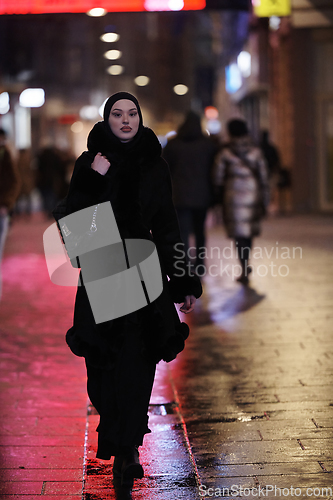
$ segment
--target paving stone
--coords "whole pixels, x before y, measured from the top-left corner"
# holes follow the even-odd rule
[[[82,467],[75,469],[40,469],[0,469],[0,481],[5,481],[9,476],[11,479],[11,481],[29,481],[33,479],[35,481],[72,481],[70,482],[82,481],[83,474]]]
[[[77,436],[70,435],[72,436],[42,436],[38,435],[30,436],[1,436],[1,446],[12,446],[31,447],[35,446],[54,447],[60,446],[62,447],[67,446],[71,447],[78,448],[82,445],[82,441],[84,441],[84,434]]]
[[[80,500],[81,498],[81,493],[77,495],[43,495],[43,499],[42,500]],[[8,494],[1,496],[2,500],[27,500],[27,495],[10,495],[6,495]],[[41,500],[41,496],[42,495],[36,495],[30,494],[28,498],[30,499],[28,500]]]
[[[73,482],[63,480],[61,481],[53,482],[45,481],[43,485],[43,494],[50,495],[57,495],[61,494],[72,495],[70,494],[78,495],[82,493],[82,480]]]
[[[0,486],[0,495],[7,495],[22,494],[26,495],[35,494],[41,495],[42,491],[43,483],[40,481],[37,482],[33,481],[12,481],[8,482],[2,482]]]
[[[214,463],[214,467],[209,467],[199,468],[199,473],[201,478],[207,477],[238,477],[249,476],[253,477],[264,476],[279,476],[284,475],[295,476],[295,478],[302,474],[321,474],[323,470],[319,463],[314,461],[308,462],[304,461],[300,463],[295,462],[273,463],[236,464],[223,465],[217,462]]]
[[[13,469],[23,467],[31,469],[50,468],[79,468],[83,463],[83,445],[80,447],[63,447],[59,446],[55,447],[51,446],[5,446],[1,451],[2,459],[1,468]]]

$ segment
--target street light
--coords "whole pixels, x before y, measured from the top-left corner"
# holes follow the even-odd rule
[[[37,108],[43,106],[45,99],[45,91],[41,88],[27,88],[20,93],[19,102],[15,107],[15,113],[14,117],[15,125],[15,145],[17,149],[25,149],[31,147],[31,108]]]
[[[122,52],[118,50],[108,50],[104,55],[105,58],[109,60],[115,60],[119,59],[122,55]]]
[[[176,94],[179,95],[185,95],[188,91],[189,90],[187,86],[183,84],[177,84],[173,89]]]
[[[124,69],[124,67],[120,65],[113,65],[107,68],[107,72],[111,75],[119,75],[123,73]]]
[[[142,75],[138,76],[134,79],[135,84],[139,86],[144,86],[148,85],[150,80],[149,77]]]
[[[39,107],[43,106],[43,105],[45,101],[45,93],[44,89],[38,88],[30,88],[23,90],[19,97],[19,102],[20,106],[27,108],[32,108]]]
[[[120,36],[119,34],[111,32],[109,32],[104,34],[99,38],[104,42],[111,43],[113,42],[117,42],[119,40]]]
[[[101,17],[107,14],[107,10],[103,8],[100,8],[96,7],[98,8],[93,8],[89,10],[86,14],[90,16],[91,17]]]

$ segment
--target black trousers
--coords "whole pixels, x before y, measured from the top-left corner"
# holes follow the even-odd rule
[[[131,325],[124,333],[122,345],[113,369],[100,369],[86,363],[88,380],[87,384],[88,394],[90,399],[100,416],[100,422],[98,428],[98,448],[96,457],[107,460],[113,456],[125,454],[129,447],[142,445],[144,435],[150,432],[148,425],[148,408],[154,380],[156,365],[145,360],[141,355],[142,343],[139,325]]]
[[[205,247],[205,223],[207,212],[207,208],[176,208],[179,224],[181,236],[184,242],[184,249],[187,254],[189,247],[189,238],[191,233],[194,233],[196,250],[196,257],[195,264],[196,266],[200,265],[204,263],[204,259],[200,255],[200,248]],[[204,250],[201,250],[201,253],[204,253]]]
[[[247,277],[248,273],[248,272],[247,268],[249,264],[250,252],[252,248],[252,238],[238,237],[236,239],[235,237],[235,242],[238,254],[238,257],[240,261],[242,269],[242,273],[246,275]]]

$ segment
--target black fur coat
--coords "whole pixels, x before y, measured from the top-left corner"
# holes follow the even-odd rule
[[[185,295],[193,295],[198,298],[202,292],[200,281],[196,276],[189,275],[185,260],[179,260],[180,253],[175,251],[174,246],[178,244],[177,249],[182,246],[177,217],[172,200],[172,185],[168,166],[161,156],[161,148],[155,133],[148,128],[144,128],[140,141],[133,149],[122,150],[114,150],[110,144],[103,122],[98,122],[91,131],[88,140],[88,150],[81,155],[76,162],[67,198],[66,215],[95,204],[110,201],[115,215],[120,233],[122,238],[143,238],[150,239],[155,243],[160,261],[164,286],[161,296],[150,304],[135,313],[110,321],[96,325],[84,286],[78,287],[76,296],[73,327],[67,332],[66,340],[74,354],[85,357],[89,363],[102,368],[111,367],[119,349],[128,324],[137,324],[142,336],[142,353],[150,361],[155,363],[161,360],[170,361],[184,348],[184,343],[189,333],[189,327],[180,321],[174,303],[184,302]],[[106,156],[111,165],[105,177],[91,168],[91,164],[98,151]],[[177,268],[173,267],[177,258]]]

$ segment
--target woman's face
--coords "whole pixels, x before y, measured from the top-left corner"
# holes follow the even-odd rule
[[[134,138],[139,129],[140,119],[136,105],[131,100],[125,99],[121,99],[114,103],[111,109],[108,122],[110,126],[111,130],[115,136],[119,138],[121,142],[128,142]]]

